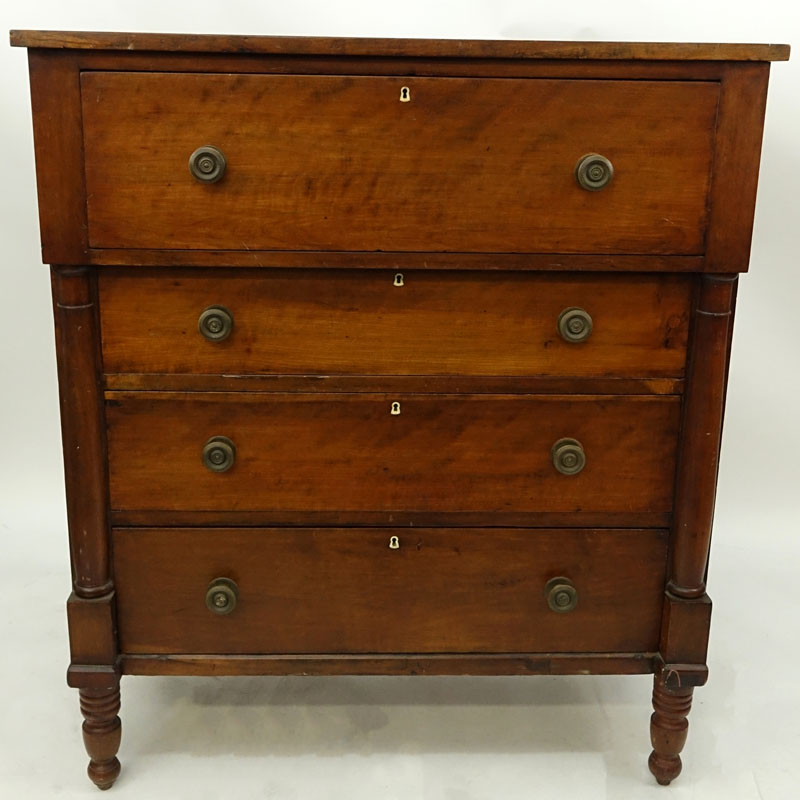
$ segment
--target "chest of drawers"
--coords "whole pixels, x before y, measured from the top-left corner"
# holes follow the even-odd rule
[[[737,277],[748,265],[769,62],[788,58],[787,46],[293,39],[261,37],[49,33],[12,31],[12,43],[29,48],[43,259],[52,269],[73,588],[68,607],[71,656],[67,682],[79,689],[91,780],[107,789],[119,774],[121,675],[412,674],[654,674],[651,770],[661,784],[678,776],[693,690],[705,682],[710,606],[705,583]]]

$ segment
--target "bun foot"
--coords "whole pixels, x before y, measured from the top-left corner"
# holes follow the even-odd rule
[[[660,755],[656,752],[652,751],[648,760],[648,765],[651,772],[659,785],[669,785],[671,781],[678,777],[682,769],[682,762],[680,756],[669,757]]]
[[[104,790],[110,789],[119,775],[121,768],[119,760],[115,757],[107,761],[98,762],[91,760],[87,769],[87,773],[89,777],[99,789]]]
[[[119,688],[110,690],[98,690],[80,689],[80,707],[85,720],[83,724],[83,739],[90,761],[87,771],[89,777],[97,787],[103,790],[111,788],[120,773],[120,763],[116,756],[121,741],[121,723],[118,713],[120,706]]]
[[[686,741],[688,729],[687,716],[691,708],[693,688],[689,687],[675,690],[667,690],[663,685],[660,675],[656,675],[654,684],[653,701],[654,712],[651,717],[650,730],[653,749],[648,761],[649,769],[660,785],[667,785],[681,773],[682,765],[680,754]]]

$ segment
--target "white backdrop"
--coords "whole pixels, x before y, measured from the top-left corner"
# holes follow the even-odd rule
[[[369,797],[438,800],[572,796],[586,799],[648,796],[657,791],[646,770],[650,682],[647,678],[423,679],[127,679],[123,683],[123,774],[113,792],[120,797],[215,797],[227,790],[243,798]],[[800,301],[800,51],[792,62],[773,64],[750,275],[741,278],[709,587],[715,606],[708,686],[697,691],[683,774],[669,791],[673,797],[789,799],[800,781],[800,684],[792,667],[800,654],[800,481],[800,372],[798,308]],[[23,50],[2,47],[0,148],[4,184],[0,204],[0,456],[0,582],[4,589],[0,659],[0,795],[91,797],[95,791],[84,777],[77,694],[63,685],[68,653],[63,603],[70,591],[48,271],[40,262],[26,57]],[[551,3],[504,0],[379,2],[375,0],[263,2],[137,2],[29,0],[0,8],[0,32],[11,28],[402,37],[781,42],[800,45],[800,6],[796,0],[616,0]]]

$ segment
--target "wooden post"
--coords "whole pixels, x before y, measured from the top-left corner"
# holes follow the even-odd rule
[[[738,275],[706,275],[700,276],[687,369],[687,382],[673,521],[669,574],[663,615],[660,651],[663,663],[655,675],[651,729],[653,749],[649,761],[649,768],[661,785],[668,783],[682,771],[680,752],[685,742],[694,687],[704,684],[707,678],[706,656],[712,604],[705,592],[705,581],[712,526],[730,346],[730,336]]]
[[[115,758],[121,732],[116,712],[119,706],[119,685],[113,584],[111,570],[104,411],[101,381],[102,373],[96,310],[94,270],[88,267],[54,266],[51,271],[52,279],[60,401],[73,591],[67,605],[70,636],[71,660],[67,683],[81,689],[81,707],[85,716],[84,737],[91,759],[89,774],[99,787],[108,788],[116,778],[120,767]]]

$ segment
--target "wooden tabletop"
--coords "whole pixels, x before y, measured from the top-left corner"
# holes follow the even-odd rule
[[[33,48],[191,52],[293,55],[328,55],[393,57],[543,59],[769,61],[789,60],[790,46],[780,44],[733,44],[629,42],[576,42],[501,40],[350,38],[219,35],[12,30],[10,34],[11,45]]]

